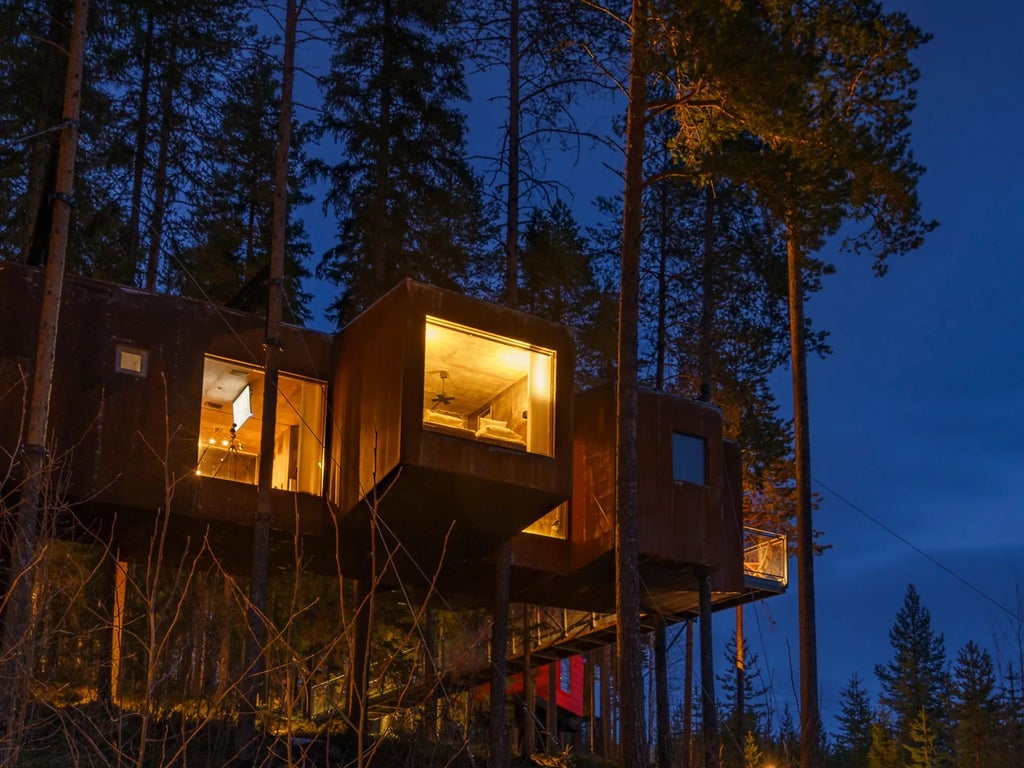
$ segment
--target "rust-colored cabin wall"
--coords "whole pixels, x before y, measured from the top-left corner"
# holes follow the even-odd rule
[[[390,291],[342,330],[332,398],[337,432],[333,460],[340,473],[332,480],[330,498],[338,505],[342,546],[348,547],[359,574],[366,572],[370,514],[365,499],[376,487],[380,493],[377,509],[388,535],[397,537],[420,570],[428,572],[440,562],[464,564],[480,560],[501,541],[506,540],[569,497],[571,484],[573,342],[568,330],[547,321],[445,290],[405,280]],[[547,456],[493,444],[423,426],[426,325],[427,317],[555,351],[554,456]]]
[[[720,566],[722,537],[721,514],[722,490],[725,484],[722,449],[722,424],[719,409],[701,403],[642,389],[639,396],[640,432],[638,446],[639,485],[640,491],[639,543],[641,555],[714,568]],[[673,432],[701,438],[705,441],[705,485],[675,481],[673,477]]]
[[[575,399],[574,456],[573,490],[570,515],[571,569],[577,570],[612,548],[614,539],[614,524],[616,504],[615,477],[615,446],[616,434],[614,386],[609,384],[578,394]]]
[[[340,332],[338,346],[338,360],[333,382],[332,403],[332,474],[330,497],[343,513],[351,509],[381,480],[397,467],[401,458],[402,412],[408,407],[405,395],[409,353],[408,347],[410,331],[408,295],[399,291],[392,291],[361,314]]]
[[[337,486],[332,483],[332,498],[345,513],[401,464],[474,477],[521,487],[543,489],[567,496],[571,480],[572,397],[560,393],[572,393],[573,359],[572,341],[567,330],[545,321],[455,293],[407,280],[395,287],[342,330],[333,398],[337,434],[333,458],[340,470]],[[422,417],[425,329],[427,316],[556,350],[556,399],[554,458],[506,450],[425,430]]]
[[[261,367],[265,324],[260,317],[209,306],[200,302],[70,276],[65,280],[56,351],[49,423],[53,455],[69,461],[69,496],[73,501],[87,499],[91,508],[119,509],[120,524],[129,523],[133,510],[144,512],[147,526],[154,510],[165,507],[167,481],[176,481],[173,511],[204,518],[250,523],[253,509],[248,500],[256,488],[247,486],[234,495],[210,491],[218,482],[194,476],[197,457],[205,354],[209,353]],[[43,275],[42,269],[0,263],[0,368],[7,379],[18,362],[30,369],[34,360]],[[322,334],[286,325],[283,331],[282,370],[311,378],[325,378],[330,367],[330,338]],[[0,443],[8,451],[17,439],[16,425],[23,404],[9,393],[0,400]],[[148,366],[144,377],[114,370],[117,344],[148,351]],[[281,492],[277,504],[283,513],[292,494]]]
[[[639,430],[638,435],[639,545],[641,557],[718,569],[733,556],[734,548],[726,542],[722,512],[726,482],[720,411],[712,406],[651,390],[640,389],[638,405]],[[574,478],[571,523],[572,569],[579,569],[612,547],[614,535],[615,485],[615,385],[606,384],[577,396],[575,413]],[[672,436],[675,431],[706,440],[706,485],[674,481],[672,474]]]

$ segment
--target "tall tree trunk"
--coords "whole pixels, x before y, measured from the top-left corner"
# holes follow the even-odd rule
[[[54,155],[60,152],[54,146],[54,139],[47,130],[52,122],[52,116],[40,116],[35,132],[44,134],[31,140],[28,166],[26,170],[25,218],[23,232],[24,237],[20,257],[22,264],[42,265],[46,263],[46,250],[52,225],[52,206],[48,199],[48,190],[54,186],[56,169]]]
[[[715,323],[716,305],[714,290],[715,253],[714,249],[715,235],[714,219],[715,199],[712,186],[708,184],[705,197],[704,241],[701,274],[702,282],[699,347],[698,351],[700,374],[700,401],[712,402],[714,397],[713,352],[713,339]]]
[[[534,613],[534,607],[530,605],[523,605],[523,638],[524,672],[522,755],[527,757],[533,753],[536,743],[536,683],[533,671],[532,656]]]
[[[646,90],[646,3],[642,0],[633,0],[631,15],[631,55],[626,133],[626,154],[618,345],[617,440],[616,474],[617,502],[615,545],[616,579],[616,606],[618,630],[618,666],[617,685],[619,696],[621,759],[626,765],[639,767],[646,764],[641,648],[642,644],[639,583],[637,454],[639,265],[641,252]]]
[[[668,297],[667,274],[668,253],[667,235],[669,216],[666,193],[663,185],[659,185],[658,256],[657,310],[656,327],[656,356],[655,389],[664,390],[667,334],[667,309]]]
[[[153,206],[150,229],[150,236],[145,277],[145,288],[150,291],[156,291],[162,246],[168,187],[168,169],[170,158],[175,89],[174,84],[178,76],[177,69],[178,42],[177,37],[177,17],[168,38],[168,44],[171,48],[161,96],[161,121],[158,142],[158,154],[154,177]]]
[[[655,617],[654,640],[655,692],[657,735],[657,763],[659,768],[672,768],[671,731],[666,640],[666,623],[662,614],[658,613]]]
[[[509,57],[509,93],[507,181],[505,304],[512,308],[518,307],[518,237],[519,217],[520,131],[520,89],[519,0],[510,0]]]
[[[715,199],[710,185],[706,189],[705,202],[704,237],[701,270],[701,303],[700,330],[698,343],[699,389],[699,400],[712,403],[714,395],[714,381],[712,359],[712,341],[716,310],[713,279],[715,264],[714,244],[715,240],[714,215]],[[700,587],[701,669],[702,691],[702,717],[706,767],[717,766],[719,737],[714,699],[714,679],[712,649],[712,615],[710,575],[701,575]]]
[[[600,701],[601,723],[601,756],[609,760],[612,755],[612,710],[614,698],[612,690],[612,647],[607,645],[602,648],[600,671]]]
[[[47,197],[55,184],[56,158],[59,153],[60,138],[52,135],[55,119],[65,113],[58,113],[60,105],[40,99],[37,103],[34,124],[35,138],[30,140],[26,177],[26,189],[24,197],[24,217],[20,229],[22,241],[19,257],[21,263],[40,265],[44,264],[52,225],[52,207]],[[65,4],[51,1],[46,8],[39,9],[49,18],[49,29],[43,33],[51,45],[42,46],[42,57],[47,60],[60,58],[61,42],[66,22],[59,11]],[[54,63],[54,72],[58,71],[58,65]]]
[[[591,651],[583,653],[584,673],[583,704],[584,718],[588,725],[586,739],[583,743],[582,748],[585,754],[595,754],[595,728],[596,724],[595,711],[594,680],[594,668],[596,660],[596,653]]]
[[[745,742],[745,662],[743,649],[744,645],[743,630],[743,606],[736,606],[736,650],[735,669],[736,703],[737,714],[736,719],[736,737],[739,747],[739,768],[746,768],[746,755],[743,746]]]
[[[715,699],[715,683],[713,657],[711,582],[710,574],[702,574],[700,578],[699,607],[700,614],[699,623],[700,628],[702,729],[704,748],[704,768],[719,768],[719,737],[718,722]]]
[[[249,751],[254,733],[258,686],[266,668],[265,658],[267,631],[264,617],[266,607],[269,546],[272,511],[271,504],[281,343],[280,339],[283,307],[283,287],[288,201],[288,159],[291,135],[296,31],[299,10],[295,0],[285,0],[285,29],[277,148],[275,158],[275,181],[272,218],[269,290],[266,321],[265,361],[257,500],[253,521],[252,557],[247,615],[248,625],[245,668],[247,672],[243,687],[244,703],[239,728],[240,748]]]
[[[798,603],[800,639],[801,749],[801,768],[822,768],[822,758],[820,746],[820,718],[817,685],[816,625],[813,575],[813,536],[808,395],[804,330],[803,283],[802,278],[803,256],[791,216],[787,215],[787,252],[791,362],[793,393],[797,504]]]
[[[691,618],[686,624],[685,653],[686,665],[684,675],[684,690],[683,727],[682,737],[683,745],[683,759],[682,768],[691,768],[692,762],[692,735],[693,713],[693,675],[694,623]]]
[[[495,570],[495,589],[491,644],[491,666],[492,678],[490,690],[490,730],[489,734],[490,760],[489,765],[493,768],[507,768],[510,763],[510,751],[506,707],[507,662],[508,648],[508,616],[510,592],[511,544],[507,541],[498,546]]]
[[[139,64],[142,68],[135,138],[135,147],[133,163],[133,179],[130,197],[128,236],[125,253],[125,267],[138,273],[141,269],[138,251],[142,239],[140,229],[143,187],[149,131],[149,105],[152,76],[154,19],[151,10],[147,16],[142,60]]]
[[[518,237],[519,215],[520,91],[519,11],[518,0],[511,0],[509,42],[508,177],[507,181],[505,303],[514,310],[518,305]],[[497,558],[495,602],[492,630],[492,664],[493,678],[490,703],[491,719],[490,745],[492,765],[502,768],[510,762],[510,751],[505,714],[510,573],[511,565],[511,544],[505,541],[498,547]],[[528,718],[532,724],[533,712],[528,710],[524,724]],[[531,670],[524,670],[524,687]]]
[[[374,233],[371,251],[374,298],[386,289],[388,250],[388,202],[390,187],[389,169],[390,165],[390,135],[393,79],[392,72],[394,68],[392,45],[393,33],[393,0],[382,0],[383,27],[382,31],[381,78],[382,86],[380,100],[380,110],[374,173],[375,177],[375,198],[373,206]]]
[[[558,746],[557,740],[557,707],[558,678],[560,667],[559,662],[553,662],[548,665],[548,683],[546,717],[546,725],[547,737],[545,741],[545,753],[550,756],[555,752]]]
[[[62,114],[63,123],[53,201],[53,210],[26,436],[23,452],[23,482],[10,542],[10,589],[5,611],[0,653],[3,689],[0,699],[0,716],[6,719],[6,733],[11,737],[20,732],[17,721],[23,714],[32,665],[33,637],[32,597],[34,588],[38,530],[48,471],[46,449],[54,363],[63,286],[68,233],[70,223],[82,88],[88,0],[75,0],[74,5]],[[0,763],[8,764],[7,756],[0,753]]]

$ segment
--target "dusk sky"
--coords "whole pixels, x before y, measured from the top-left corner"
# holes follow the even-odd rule
[[[1019,524],[1024,496],[1024,360],[1016,334],[1024,332],[1024,263],[1019,256],[1024,240],[1024,151],[1015,135],[1024,119],[1024,6],[1000,0],[979,0],[968,5],[948,0],[913,0],[885,5],[908,13],[912,21],[935,36],[914,58],[922,73],[912,135],[916,159],[928,168],[920,187],[924,215],[940,222],[921,250],[890,262],[886,278],[873,277],[869,261],[827,250],[820,254],[838,268],[806,307],[816,326],[829,331],[833,355],[809,363],[812,474],[822,502],[815,521],[831,548],[816,561],[821,707],[827,729],[833,729],[840,689],[855,672],[873,694],[878,689],[873,666],[891,659],[888,633],[910,582],[915,584],[952,661],[969,638],[1002,658],[996,636],[1010,627],[1012,618],[992,601],[1020,613],[1017,590],[1024,590],[1024,526]],[[775,707],[788,703],[795,719],[798,684],[797,585],[794,577],[788,594],[747,609],[746,634],[764,672],[773,674]],[[621,182],[597,161],[584,159],[568,173],[577,215],[585,221],[595,189],[621,195]],[[789,370],[778,373],[776,390],[784,414],[791,414]],[[869,519],[877,520],[972,584],[971,588]],[[715,617],[716,638],[723,643],[734,627],[730,611]],[[486,110],[499,108],[479,101],[470,107],[471,120],[486,121]]]
[[[888,633],[910,582],[915,584],[952,661],[965,642],[972,639],[1000,659],[998,636],[1014,623],[992,600],[1020,615],[1024,602],[1024,527],[1021,522],[1024,499],[1024,361],[1016,335],[1024,329],[1024,261],[1024,150],[1013,136],[1024,119],[1024,10],[1019,4],[989,0],[969,4],[920,0],[886,5],[903,11],[934,38],[914,58],[922,72],[912,134],[916,159],[928,168],[920,188],[925,215],[941,222],[921,250],[891,262],[887,277],[873,278],[868,262],[825,251],[838,269],[807,307],[817,326],[830,331],[833,356],[809,363],[812,475],[822,503],[815,519],[832,548],[815,562],[821,703],[827,727],[838,710],[838,693],[854,671],[875,692],[874,665],[891,659]],[[746,630],[751,647],[774,670],[776,697],[795,709],[789,669],[798,665],[795,579],[788,594],[748,610]],[[983,592],[986,598],[871,521],[860,508]],[[790,378],[787,370],[778,376],[777,396],[790,413]]]

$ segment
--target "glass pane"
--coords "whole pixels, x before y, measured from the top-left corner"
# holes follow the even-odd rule
[[[426,321],[423,402],[423,422],[425,427],[460,437],[550,456],[553,452],[554,381],[555,352],[429,317]]]
[[[523,532],[563,539],[568,537],[567,511],[568,503],[563,503],[553,510],[526,528]]]
[[[205,361],[197,474],[252,484],[257,483],[265,376],[262,370],[253,366],[208,356]],[[323,473],[323,434],[325,415],[326,385],[322,383],[280,373],[276,413],[276,427],[272,487],[315,494],[321,494]]]
[[[672,458],[673,480],[706,485],[705,442],[703,438],[681,433],[673,433],[672,440]]]

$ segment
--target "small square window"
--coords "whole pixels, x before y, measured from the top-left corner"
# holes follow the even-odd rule
[[[706,441],[702,438],[683,433],[672,433],[672,467],[673,479],[678,482],[687,482],[702,485],[707,485],[706,472]]]
[[[148,374],[148,350],[117,344],[115,358],[115,371],[143,378]]]

